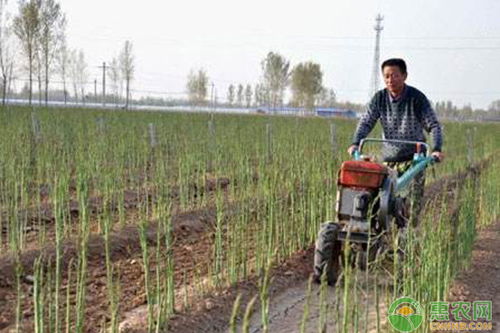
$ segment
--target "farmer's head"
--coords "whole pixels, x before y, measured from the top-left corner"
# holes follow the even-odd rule
[[[405,61],[403,59],[395,58],[391,58],[383,62],[381,66],[384,82],[389,92],[393,95],[399,95],[403,90],[405,81],[407,77],[407,70]]]

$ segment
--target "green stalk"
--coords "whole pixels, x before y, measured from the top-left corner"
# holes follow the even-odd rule
[[[311,275],[308,280],[308,282],[306,296],[303,313],[301,321],[299,328],[300,333],[305,333],[306,331],[307,320],[308,320],[310,309],[310,304],[312,292],[313,277]]]
[[[66,292],[66,307],[65,320],[66,326],[65,333],[70,333],[71,331],[71,298],[70,300],[71,283],[72,273],[73,259],[71,259],[68,265],[67,281]]]
[[[243,320],[242,333],[249,333],[250,325],[250,321],[254,306],[257,299],[258,295],[255,295],[247,305],[244,316]]]
[[[43,307],[44,309],[43,302],[42,292],[43,286],[43,272],[41,268],[41,258],[36,258],[34,265],[34,275],[33,294],[34,316],[34,329],[36,333],[42,333],[44,325],[43,322]]]
[[[320,311],[318,322],[318,333],[321,333],[326,332],[327,326],[327,322],[328,304],[326,300],[328,292],[328,287],[326,275],[326,271],[322,274],[321,279],[320,292],[320,296],[319,313]]]
[[[238,314],[241,301],[241,294],[238,294],[233,304],[233,306],[229,324],[229,331],[232,333],[236,333],[237,331],[236,322]]]
[[[214,244],[214,270],[213,275],[215,280],[215,284],[218,288],[222,283],[221,279],[221,275],[223,268],[224,257],[223,238],[222,236],[223,232],[222,226],[224,218],[224,206],[222,194],[218,189],[216,203],[217,208],[216,219],[215,239]]]
[[[140,224],[140,241],[142,252],[142,258],[144,274],[144,280],[146,295],[148,314],[148,325],[147,329],[150,333],[153,329],[153,301],[151,292],[150,281],[150,274],[149,255],[147,237],[147,225],[145,220],[143,219]]]
[[[89,223],[87,207],[88,190],[87,185],[86,178],[83,172],[78,175],[77,186],[77,194],[79,202],[80,218],[80,241],[79,258],[77,280],[77,294],[76,317],[76,326],[75,328],[76,332],[80,333],[84,331],[85,313],[85,308],[87,269],[87,264],[88,260],[87,258],[89,231]]]

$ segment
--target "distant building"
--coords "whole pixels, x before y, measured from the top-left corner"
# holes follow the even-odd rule
[[[255,110],[256,113],[266,114],[281,115],[306,116],[314,115],[322,117],[338,117],[342,118],[353,119],[357,118],[357,114],[354,110],[335,108],[315,108],[313,112],[304,108],[292,107],[285,107],[274,108],[264,107],[260,107]]]
[[[337,108],[316,108],[316,114],[317,116],[326,117],[337,117],[353,119],[357,118],[357,113],[352,110],[349,110]]]

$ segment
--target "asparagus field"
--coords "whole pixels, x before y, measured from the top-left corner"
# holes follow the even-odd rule
[[[500,202],[500,134],[500,123],[444,123],[446,160],[427,171],[425,205],[418,228],[408,233],[404,260],[387,255],[367,263],[364,271],[345,263],[342,275],[335,287],[311,284],[312,250],[321,222],[335,219],[337,175],[341,162],[350,158],[346,152],[356,124],[352,120],[278,116],[49,109],[8,108],[0,110],[0,332],[340,332],[391,332],[386,320],[387,306],[397,297],[412,296],[425,306],[432,301],[448,300],[456,275],[469,266],[476,232],[499,222]],[[429,331],[429,325],[422,325],[418,331]],[[371,136],[380,136],[378,127]]]

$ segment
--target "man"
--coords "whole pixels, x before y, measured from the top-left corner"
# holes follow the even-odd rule
[[[417,141],[425,141],[424,130],[432,134],[433,144],[431,154],[440,162],[445,157],[441,151],[442,145],[442,133],[440,125],[430,103],[424,94],[415,88],[405,84],[407,73],[406,63],[402,59],[392,58],[383,62],[381,68],[386,88],[377,92],[368,104],[366,113],[359,122],[353,138],[353,143],[348,149],[348,153],[352,155],[354,151],[358,149],[361,140],[367,137],[379,119],[381,123],[384,139],[390,139]],[[416,149],[415,145],[401,144],[384,144],[383,151],[383,157],[388,166],[396,169],[400,175],[409,168]],[[411,189],[413,193],[412,197],[413,205],[412,214],[416,219],[416,215],[420,210],[420,202],[422,197],[425,180],[423,172],[416,177]]]

